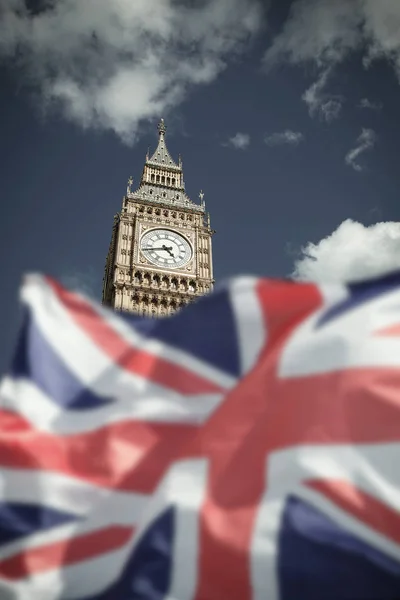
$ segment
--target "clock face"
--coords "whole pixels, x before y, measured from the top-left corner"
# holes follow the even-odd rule
[[[140,246],[141,251],[148,260],[155,265],[164,268],[174,269],[183,267],[189,262],[192,257],[192,249],[188,241],[181,235],[171,230],[165,229],[152,229],[143,235],[141,239]]]

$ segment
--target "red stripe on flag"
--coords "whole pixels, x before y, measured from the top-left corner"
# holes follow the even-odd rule
[[[307,480],[305,485],[327,498],[347,513],[352,515],[370,528],[378,532],[398,544],[400,543],[400,517],[399,513],[364,491],[343,480]]]
[[[206,499],[203,506],[200,527],[200,576],[195,600],[220,600],[225,597],[231,600],[250,600],[252,596],[250,565],[250,547],[256,515],[265,487],[264,477],[269,435],[279,405],[270,393],[271,381],[275,379],[275,369],[283,343],[296,325],[321,305],[321,295],[314,285],[298,286],[288,282],[269,282],[264,280],[258,284],[257,291],[264,315],[268,337],[267,344],[256,367],[227,396],[225,400],[199,432],[196,442],[198,450],[210,457],[210,476]]]
[[[190,425],[150,424],[133,421],[111,424],[101,429],[83,434],[67,436],[57,436],[34,430],[23,428],[24,421],[15,415],[9,430],[4,422],[0,422],[0,466],[10,468],[55,471],[70,476],[101,486],[147,494],[152,492],[170,464],[180,456],[183,447],[193,436],[198,427]]]
[[[265,279],[259,281],[257,288],[257,293],[264,316],[267,327],[268,337],[266,351],[270,353],[281,349],[282,344],[297,325],[322,306],[322,298],[318,287],[313,284],[302,284],[286,281],[278,282]]]
[[[374,336],[391,337],[399,337],[400,335],[400,324],[395,324],[383,329],[374,332]]]
[[[6,431],[8,435],[12,434],[15,435],[26,432],[32,430],[32,427],[28,421],[18,414],[11,411],[5,410],[0,409],[0,435],[1,437],[2,431]]]
[[[134,530],[130,528],[114,526],[80,536],[30,549],[0,562],[0,574],[4,579],[16,580],[61,567],[65,567],[76,563],[94,558],[122,547],[131,539]]]
[[[400,413],[400,369],[389,368],[347,369],[337,372],[286,379],[276,377],[273,367],[266,358],[260,369],[257,379],[253,384],[258,386],[266,401],[264,421],[265,433],[265,451],[269,452],[305,444],[338,444],[387,443],[400,441],[399,417]]]
[[[58,298],[76,322],[102,351],[119,366],[135,374],[162,386],[167,387],[185,395],[192,394],[221,393],[225,391],[222,387],[190,371],[186,367],[181,366],[140,349],[133,347],[127,342],[101,318],[91,306],[80,297],[66,290],[51,278],[46,278],[46,280]]]

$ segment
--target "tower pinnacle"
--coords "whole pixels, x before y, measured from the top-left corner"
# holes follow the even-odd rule
[[[181,169],[181,165],[176,164],[169,152],[167,148],[165,139],[165,135],[167,128],[162,117],[158,125],[159,137],[157,148],[151,157],[146,156],[146,163],[150,165],[156,165],[161,166],[166,168],[170,168]]]
[[[166,126],[163,118],[162,117],[158,125],[158,129],[160,136],[163,135],[165,135],[166,131]]]
[[[162,117],[158,124],[159,137],[156,149],[150,154],[149,150],[147,151],[145,163],[138,189],[134,191],[131,188],[133,181],[129,179],[126,194],[124,198],[124,203],[126,198],[133,199],[141,198],[147,202],[173,205],[177,207],[188,208],[205,214],[205,204],[202,196],[200,195],[201,203],[199,204],[192,202],[186,193],[183,172],[183,167],[181,155],[176,163],[167,148],[165,136],[167,128]]]

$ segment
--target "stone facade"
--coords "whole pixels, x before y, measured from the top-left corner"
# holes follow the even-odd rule
[[[215,232],[211,229],[209,213],[205,210],[204,193],[199,193],[200,205],[192,202],[185,191],[181,158],[176,164],[167,150],[165,139],[166,128],[163,119],[158,126],[159,140],[157,148],[151,158],[147,155],[139,187],[132,193],[133,178],[129,179],[126,194],[123,199],[121,212],[115,215],[109,251],[107,256],[103,284],[103,304],[118,310],[126,311],[148,316],[160,317],[169,315],[198,297],[211,291],[213,286],[212,236]]]

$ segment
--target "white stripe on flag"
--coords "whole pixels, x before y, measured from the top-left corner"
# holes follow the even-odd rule
[[[0,600],[58,600],[62,599],[75,600],[99,594],[115,583],[119,577],[130,552],[130,546],[126,545],[122,548],[102,555],[96,558],[74,564],[70,566],[31,575],[24,579],[10,582],[0,579]]]
[[[0,488],[0,496],[4,502],[9,502],[38,504],[44,503],[46,507],[57,511],[64,511],[78,517],[89,515],[94,511],[101,510],[104,514],[104,524],[108,523],[111,513],[116,524],[127,525],[137,523],[148,502],[148,495],[133,492],[112,490],[87,483],[82,480],[54,472],[7,468],[1,467]]]
[[[205,497],[207,482],[208,462],[205,458],[195,460],[184,460],[174,463],[162,480],[143,513],[139,528],[134,539],[134,548],[138,543],[152,522],[168,508],[175,508],[175,526],[173,545],[173,564],[172,579],[169,592],[164,600],[193,600],[197,588],[199,549],[199,513]]]
[[[259,508],[256,519],[251,544],[250,553],[250,561],[251,579],[253,590],[253,595],[252,600],[279,600],[280,596],[277,568],[277,562],[279,549],[278,545],[278,541],[281,519],[285,504],[284,499],[280,499],[268,500],[264,498]]]
[[[161,496],[165,495],[164,504],[170,503],[176,507],[176,525],[174,541],[174,554],[173,561],[176,566],[173,570],[170,591],[164,600],[191,600],[195,597],[198,580],[198,568],[200,551],[199,526],[200,510],[206,496],[208,463],[206,460],[192,460],[176,463],[168,474],[167,484],[161,492]]]
[[[340,286],[336,287],[326,288],[326,305],[298,326],[283,348],[279,369],[279,375],[286,378],[306,376],[311,374],[335,372],[343,369],[366,368],[400,368],[400,336],[383,336],[376,334],[382,329],[400,324],[400,290],[389,292],[355,306],[322,326],[318,326],[320,319],[334,305],[347,297]],[[333,296],[328,298],[329,293]]]
[[[244,375],[253,368],[266,341],[267,333],[260,302],[257,296],[256,287],[259,279],[251,277],[242,277],[234,280],[230,285],[230,297],[234,313],[239,341],[241,368],[241,374]]]
[[[65,409],[57,404],[30,380],[4,377],[0,385],[0,402],[2,407],[17,412],[39,431],[63,435],[77,434],[93,431],[104,426],[129,420],[138,420],[156,423],[175,423],[200,424],[207,420],[212,413],[219,405],[223,397],[221,394],[194,395],[186,397],[166,391],[162,392],[149,385],[147,389],[141,390],[129,389],[129,382],[124,382],[128,377],[123,373],[110,373],[109,369],[102,379],[93,383],[92,388],[101,388],[102,396],[106,390],[115,384],[114,393],[123,393],[120,397],[113,396],[110,404],[88,411]]]

